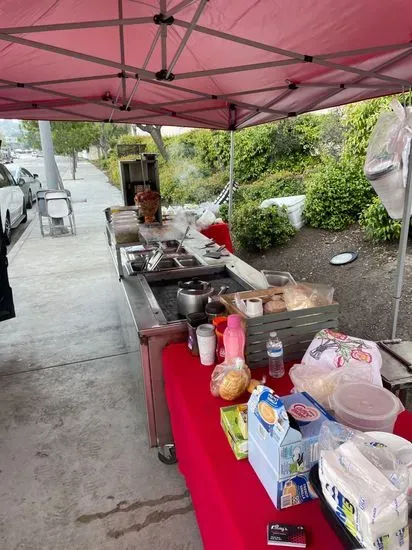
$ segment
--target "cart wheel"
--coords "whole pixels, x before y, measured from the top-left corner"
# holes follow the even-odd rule
[[[177,463],[177,459],[175,450],[175,446],[172,444],[168,444],[170,445],[164,445],[158,452],[158,457],[161,462],[168,465],[172,465]]]

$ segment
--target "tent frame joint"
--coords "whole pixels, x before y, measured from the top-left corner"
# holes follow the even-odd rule
[[[161,69],[161,70],[155,73],[155,76],[156,80],[160,81],[164,81],[165,80],[170,82],[174,80],[175,78],[175,74],[171,72],[169,74],[167,69]]]
[[[173,16],[167,16],[162,13],[160,13],[153,16],[153,20],[156,25],[160,25],[163,24],[169,26],[173,24],[175,20]]]

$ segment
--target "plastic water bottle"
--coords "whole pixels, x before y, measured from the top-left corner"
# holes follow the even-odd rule
[[[283,345],[276,332],[271,332],[268,340],[266,346],[268,356],[269,364],[269,375],[274,378],[280,378],[285,374],[283,358]]]

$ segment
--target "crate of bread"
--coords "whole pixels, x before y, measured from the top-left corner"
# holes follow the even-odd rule
[[[246,335],[246,362],[251,369],[267,365],[267,358],[266,345],[270,332],[276,331],[283,343],[285,361],[297,360],[301,358],[315,335],[320,330],[325,328],[338,329],[339,304],[331,299],[331,295],[326,297],[323,287],[321,293],[310,293],[310,283],[300,283],[281,287],[272,287],[268,289],[242,292],[220,296],[220,300],[225,306],[229,314],[237,314],[242,317]],[[260,309],[260,314],[255,316],[249,316],[248,305],[254,301],[261,304],[256,306]],[[323,285],[316,285],[316,290]]]

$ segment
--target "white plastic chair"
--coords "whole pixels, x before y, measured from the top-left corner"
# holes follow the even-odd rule
[[[63,190],[48,190],[45,194],[44,198],[46,214],[49,221],[50,236],[56,236],[56,228],[68,227],[64,225],[57,225],[53,220],[68,218],[71,232],[74,236],[76,233],[75,219],[70,198],[69,197],[67,191]]]

